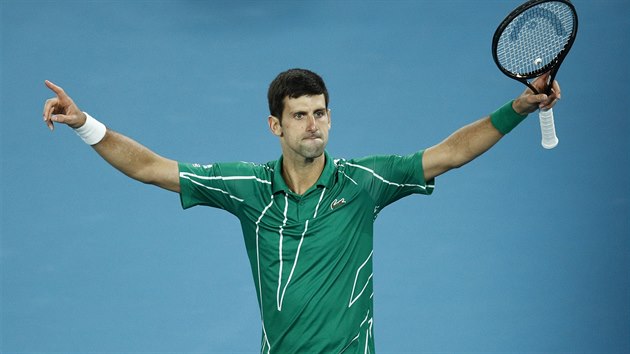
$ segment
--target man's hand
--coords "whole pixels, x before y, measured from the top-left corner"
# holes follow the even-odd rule
[[[547,95],[543,93],[539,94],[534,94],[531,89],[527,88],[519,97],[514,100],[512,108],[518,113],[523,114],[532,113],[539,109],[546,110],[552,108],[561,97],[560,87],[557,81],[552,82],[551,94]],[[549,73],[546,73],[534,80],[531,84],[540,92],[545,92],[547,87],[547,82],[549,78]]]
[[[65,124],[75,129],[80,127],[86,122],[86,116],[77,106],[61,87],[57,86],[46,79],[45,85],[55,93],[56,97],[48,99],[45,103],[43,114],[44,121],[51,131],[54,130],[54,122]]]

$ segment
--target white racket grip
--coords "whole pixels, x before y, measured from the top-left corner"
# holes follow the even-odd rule
[[[556,135],[554,122],[553,109],[549,108],[551,109],[545,110],[539,110],[539,117],[542,136],[542,146],[546,149],[551,149],[557,146],[559,141]]]

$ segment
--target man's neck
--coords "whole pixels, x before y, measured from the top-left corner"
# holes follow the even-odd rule
[[[322,155],[314,159],[292,160],[285,157],[283,158],[282,169],[282,175],[288,187],[295,193],[299,195],[303,194],[316,183],[322,173],[325,166],[325,156],[323,153]]]

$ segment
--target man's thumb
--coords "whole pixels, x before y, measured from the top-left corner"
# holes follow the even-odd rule
[[[539,103],[540,104],[545,103],[547,102],[549,98],[548,95],[544,94],[539,94],[534,96],[535,98],[535,102]]]
[[[65,123],[68,121],[68,117],[67,115],[57,114],[56,115],[52,115],[51,120],[55,122],[61,123]]]

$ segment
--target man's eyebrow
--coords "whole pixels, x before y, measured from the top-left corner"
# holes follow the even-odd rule
[[[296,113],[307,114],[309,111],[307,109],[300,108],[290,112],[292,114],[298,114]],[[316,108],[312,111],[315,112],[326,111],[326,108],[324,107],[320,107],[322,108]]]

